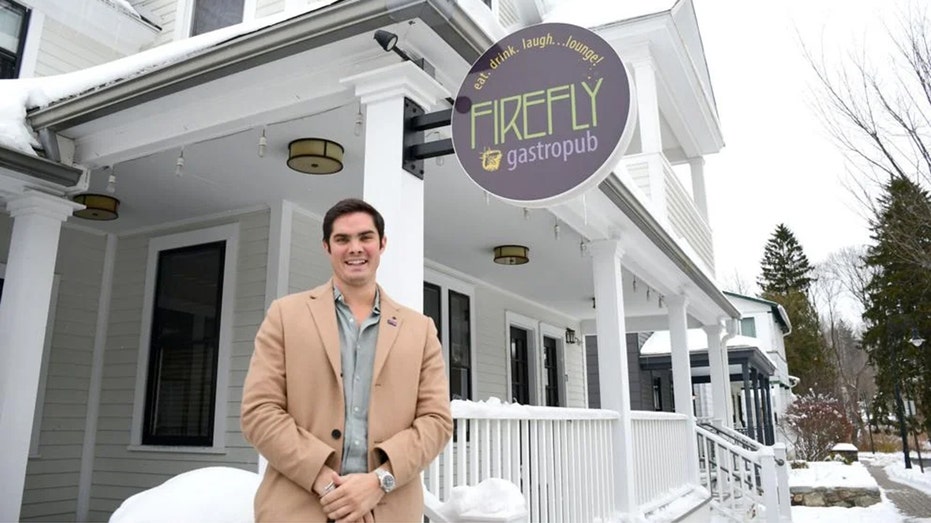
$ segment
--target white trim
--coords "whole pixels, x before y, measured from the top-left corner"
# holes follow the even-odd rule
[[[244,0],[243,13],[243,22],[249,22],[255,20],[257,16],[257,0]]]
[[[55,319],[55,316],[60,279],[60,275],[54,274],[53,279],[45,337],[38,386],[36,403],[30,440],[28,458],[40,458],[39,445],[42,418],[44,410],[44,400],[46,391],[47,377]],[[6,263],[0,262],[0,279],[5,279]]]
[[[239,209],[229,210],[206,215],[182,219],[171,222],[161,222],[156,225],[146,226],[118,233],[121,238],[146,234],[156,234],[173,229],[195,225],[200,225],[204,223],[216,220],[237,218],[243,215],[268,210],[269,206],[265,204],[260,204]]]
[[[284,296],[289,292],[291,243],[294,204],[286,199],[271,203],[269,221],[269,234],[266,273],[265,308],[268,309],[274,300]]]
[[[108,234],[107,237],[101,281],[101,289],[98,299],[98,309],[86,416],[79,478],[76,519],[79,523],[88,519],[94,460],[104,361],[104,354],[107,340],[117,243],[119,239],[113,234]]]
[[[177,0],[175,24],[173,37],[174,41],[186,39],[192,36],[194,4],[196,0]],[[255,0],[245,0],[244,3],[241,23],[255,18],[256,4]],[[249,19],[245,18],[249,12]],[[252,8],[250,13],[249,8],[250,4]]]
[[[474,285],[425,266],[424,271],[424,282],[440,286],[441,290],[441,338],[444,342],[442,350],[447,367],[447,376],[449,369],[449,296],[447,292],[451,290],[469,297],[470,326],[470,390],[472,398],[466,398],[473,401],[477,396],[477,389],[478,385],[477,374],[478,364],[476,310],[476,302]]]
[[[150,449],[141,444],[149,354],[149,341],[151,334],[156,273],[159,252],[164,250],[219,241],[226,241],[220,323],[213,442],[212,450],[219,452],[225,450],[228,387],[233,326],[233,310],[235,302],[236,272],[238,252],[239,222],[149,239],[149,244],[145,280],[145,287],[137,364],[135,395],[131,431],[130,448]]]
[[[512,326],[528,331],[528,357],[531,367],[528,371],[530,398],[530,405],[539,405],[540,401],[539,385],[541,381],[539,374],[541,366],[538,362],[539,342],[539,321],[512,311],[505,310],[505,338],[506,366],[506,391],[509,402],[513,402],[512,391],[512,380],[510,340],[510,330]]]
[[[567,384],[569,376],[566,370],[566,357],[567,345],[565,341],[565,328],[562,329],[542,321],[539,324],[539,334],[540,338],[539,347],[539,363],[541,371],[540,387],[541,399],[545,401],[545,384],[542,378],[545,371],[544,363],[545,359],[543,338],[548,337],[556,340],[556,364],[558,381],[557,390],[559,407],[568,407]]]
[[[26,31],[25,40],[22,53],[20,57],[20,64],[18,76],[21,79],[34,77],[38,59],[38,53],[43,34],[44,22],[45,17],[44,13],[33,8],[30,10],[28,26]]]

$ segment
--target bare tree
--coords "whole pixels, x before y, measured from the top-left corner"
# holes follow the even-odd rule
[[[870,217],[877,216],[876,189],[893,178],[907,178],[925,188],[931,187],[931,26],[926,13],[913,10],[901,16],[897,27],[887,31],[894,50],[891,56],[884,60],[881,68],[874,68],[863,55],[851,55],[838,67],[829,67],[824,56],[817,58],[806,47],[805,54],[817,80],[819,95],[816,103],[829,133],[850,161],[854,176],[852,188]],[[899,244],[903,262],[931,270],[931,244],[926,240],[931,226],[928,209],[914,209],[914,227],[890,240]]]

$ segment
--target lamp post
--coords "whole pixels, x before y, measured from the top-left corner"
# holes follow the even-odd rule
[[[913,327],[911,333],[910,342],[914,347],[918,348],[922,345],[925,340],[919,335],[917,328]],[[917,432],[913,433],[915,438],[915,442],[916,450],[918,453],[918,459],[922,474],[924,474],[924,470],[920,447],[918,443]],[[914,415],[914,413],[910,408],[910,415]],[[910,406],[910,407],[914,407],[914,401]]]
[[[899,342],[896,337],[888,336],[892,360],[892,374],[894,385],[894,397],[896,405],[896,415],[898,420],[905,464],[905,469],[911,469],[910,451],[908,446],[907,431],[905,421],[904,403],[902,399],[899,381],[899,375],[898,360],[896,351],[896,347]],[[917,332],[913,330],[913,335]]]

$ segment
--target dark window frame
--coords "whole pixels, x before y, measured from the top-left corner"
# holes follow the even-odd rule
[[[2,74],[2,66],[0,66],[0,79],[15,79],[19,78],[22,65],[22,57],[24,53],[25,46],[31,14],[31,9],[13,0],[6,0],[4,2],[22,10],[23,15],[17,47],[15,54],[11,55],[9,51],[0,47],[0,60],[4,59],[12,61],[13,65],[12,72],[12,76],[7,77]]]
[[[213,447],[217,407],[217,387],[219,376],[220,337],[222,326],[223,289],[226,276],[225,271],[228,243],[226,239],[201,243],[175,248],[169,248],[158,251],[156,266],[156,278],[153,296],[152,325],[149,333],[148,348],[148,363],[146,377],[141,444],[146,445],[186,447]],[[209,364],[214,369],[208,392],[209,410],[206,417],[207,425],[204,436],[196,435],[159,435],[153,433],[153,423],[157,400],[156,388],[160,379],[158,362],[162,352],[156,342],[163,320],[158,317],[158,298],[163,276],[160,269],[164,255],[211,249],[219,249],[215,324],[213,340],[213,350]]]
[[[191,0],[191,18],[189,30],[188,32],[191,37],[217,30],[241,23],[245,20],[245,0],[242,0],[242,7],[239,12],[239,18],[237,22],[233,22],[226,25],[205,28],[205,29],[197,32],[198,23],[200,22],[198,14],[198,4],[203,0]]]
[[[471,400],[473,395],[472,386],[473,371],[472,352],[472,337],[473,335],[471,327],[472,307],[472,301],[470,296],[451,289],[447,289],[448,316],[449,334],[449,343],[448,347],[449,353],[450,395],[450,399],[454,399],[454,391],[452,384],[454,366],[458,372],[464,372],[466,376],[466,394],[460,394],[460,397],[455,399]],[[454,310],[453,301],[454,297],[457,299],[464,299],[468,317],[465,323],[467,330],[466,334],[468,338],[465,344],[467,364],[453,364],[452,350],[454,317],[453,319]]]
[[[560,339],[555,337],[543,334],[543,374],[545,379],[544,390],[544,398],[545,406],[552,407],[561,407],[564,402],[560,392],[560,377],[559,352]],[[552,347],[548,347],[547,340],[552,340]]]

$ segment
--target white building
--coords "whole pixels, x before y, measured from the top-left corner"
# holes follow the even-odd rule
[[[505,424],[459,417],[459,436],[504,443],[484,453],[447,452],[448,477],[430,476],[430,491],[444,498],[450,485],[502,474],[523,486],[533,520],[649,515],[678,499],[681,515],[702,521],[712,505],[735,517],[755,504],[767,505],[767,518],[788,517],[772,448],[740,452],[748,467],[722,473],[729,442],[694,426],[686,334],[688,327],[702,327],[710,347],[715,416],[726,421],[726,353],[722,351],[723,321],[741,314],[715,284],[711,232],[707,217],[702,157],[720,151],[723,142],[696,18],[690,0],[587,4],[510,0],[0,0],[0,53],[4,75],[21,78],[0,85],[0,196],[8,213],[0,216],[0,370],[1,520],[104,520],[127,497],[186,470],[219,464],[255,470],[257,455],[239,433],[239,397],[256,330],[271,299],[322,282],[330,273],[319,243],[321,214],[340,197],[361,196],[384,212],[390,241],[379,275],[394,299],[438,316],[455,394],[465,399],[512,398],[531,405],[588,408],[585,338],[597,342],[600,410],[535,409]],[[545,20],[588,25],[616,49],[634,79],[638,121],[632,143],[608,179],[582,197],[548,209],[524,210],[483,195],[452,159],[423,161],[423,180],[402,169],[404,100],[411,99],[428,112],[447,108],[471,62],[507,32]],[[664,328],[671,332],[676,413],[632,411],[628,371],[637,364],[626,351],[625,333]],[[292,139],[323,138],[343,146],[342,170],[328,177],[297,173],[286,165]],[[379,47],[371,36],[379,28],[399,35],[398,47],[433,66],[422,69]],[[493,247],[514,244],[529,248],[528,265],[496,265]],[[584,461],[565,449],[584,450],[599,476],[572,470]],[[683,186],[672,166],[683,166],[690,187]],[[727,501],[718,496],[726,484],[737,490]]]

